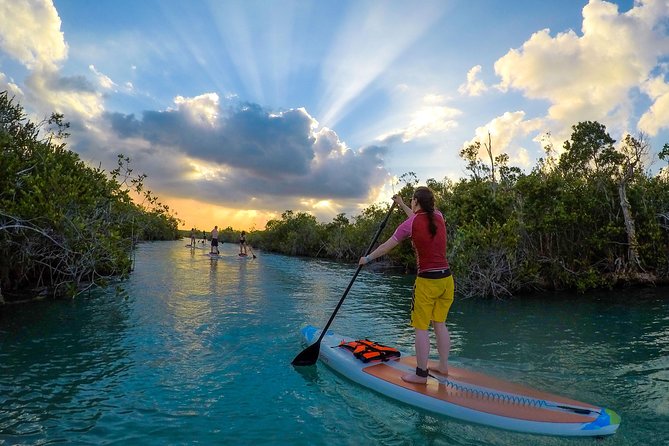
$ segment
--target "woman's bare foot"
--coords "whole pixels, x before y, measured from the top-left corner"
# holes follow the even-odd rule
[[[448,376],[448,368],[436,367],[434,368],[429,369],[443,376]]]
[[[421,384],[426,384],[427,382],[427,377],[421,377],[417,375],[414,373],[409,373],[411,374],[406,374],[401,377],[403,381],[410,383]]]

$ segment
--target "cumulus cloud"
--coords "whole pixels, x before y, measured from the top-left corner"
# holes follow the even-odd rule
[[[478,75],[479,75],[482,69],[481,65],[477,65],[471,68],[467,74],[467,81],[459,86],[458,91],[461,95],[475,96],[479,96],[486,91],[488,88],[482,80],[478,79]]]
[[[385,146],[374,145],[354,150],[347,147],[332,129],[319,127],[317,122],[302,108],[273,112],[264,109],[258,105],[246,103],[221,105],[217,94],[206,94],[192,98],[176,97],[172,108],[162,111],[144,111],[141,118],[117,113],[106,113],[105,118],[113,132],[128,147],[137,147],[139,153],[153,152],[153,156],[169,152],[169,157],[161,156],[161,171],[169,162],[175,170],[171,176],[158,179],[174,196],[208,198],[230,206],[232,201],[255,199],[255,205],[275,209],[277,199],[305,197],[316,199],[364,199],[372,184],[380,183],[388,175],[383,166],[383,158],[387,150]],[[232,197],[224,191],[235,191]]]
[[[102,96],[90,82],[84,76],[62,76],[56,71],[43,71],[30,74],[26,79],[24,84],[26,88],[25,95],[37,112],[43,115],[49,115],[52,111],[64,113],[68,120],[88,120],[100,116],[104,109]]]
[[[498,87],[502,90],[515,89],[522,91],[528,98],[548,100],[551,104],[547,116],[564,127],[568,127],[576,122],[595,118],[621,131],[628,127],[633,108],[630,92],[650,77],[660,58],[669,54],[669,39],[666,34],[666,20],[669,15],[669,3],[664,0],[650,0],[635,2],[635,6],[626,13],[619,14],[617,5],[601,0],[591,0],[583,9],[582,36],[570,30],[552,37],[548,29],[538,31],[518,49],[511,50],[495,63],[495,71],[502,78]],[[669,115],[648,117],[646,121],[669,123]],[[655,108],[658,113],[664,111],[662,95],[654,99],[659,102]],[[654,126],[647,122],[646,127],[656,130]]]
[[[528,149],[517,143],[535,134],[544,127],[545,123],[542,119],[525,119],[525,112],[521,111],[507,112],[500,116],[493,119],[485,125],[478,127],[475,131],[475,137],[471,140],[464,143],[462,149],[479,141],[483,150],[484,144],[488,144],[488,134],[490,134],[491,145],[493,156],[505,153],[509,155],[510,164],[525,168],[531,167],[534,161],[530,158]],[[487,153],[480,153],[479,156],[486,160]]]
[[[90,119],[99,116],[103,110],[102,97],[93,85],[83,76],[64,76],[60,74],[60,64],[67,59],[68,47],[61,29],[61,20],[51,0],[27,0],[23,1],[0,1],[0,15],[2,22],[0,29],[0,50],[25,66],[29,72],[21,88],[13,81],[7,81],[4,76],[0,80],[2,87],[19,96],[39,119],[54,112],[64,113],[68,120]],[[103,76],[92,68],[98,77]],[[100,84],[105,87],[104,82]]]
[[[653,100],[653,104],[641,117],[638,124],[638,129],[650,135],[654,135],[658,133],[660,129],[669,127],[669,84],[664,81],[663,77],[658,76],[648,81],[642,86],[642,90]]]
[[[23,0],[21,1],[6,1],[0,2],[0,17],[2,17],[2,26],[0,26],[0,48],[31,70],[54,70],[67,56],[68,48],[63,34],[60,30],[61,22],[55,7],[50,0]]]
[[[153,189],[176,199],[196,198],[217,206],[243,206],[266,211],[295,208],[295,200],[313,205],[320,213],[341,211],[344,202],[351,206],[365,200],[372,185],[382,182],[388,176],[382,162],[388,148],[380,144],[353,150],[344,144],[333,130],[319,127],[317,122],[302,108],[273,112],[251,103],[239,103],[235,96],[226,97],[224,106],[216,93],[208,93],[193,97],[176,96],[171,107],[164,110],[147,110],[139,116],[104,112],[102,96],[98,90],[106,77],[93,66],[89,66],[96,77],[92,82],[83,76],[63,76],[54,70],[43,70],[29,74],[24,83],[28,101],[34,103],[37,113],[64,112],[68,120],[75,116],[72,129],[76,129],[69,145],[85,158],[111,167],[118,152],[130,155],[133,165],[149,175]],[[11,84],[4,75],[0,75],[1,84]]]
[[[181,111],[190,119],[192,123],[204,125],[211,127],[215,126],[218,118],[219,102],[219,96],[215,93],[208,93],[192,98],[186,98],[182,96],[177,96],[174,101],[177,106],[177,111]]]
[[[17,97],[22,98],[24,94],[21,88],[14,82],[10,78],[9,80],[5,74],[0,72],[0,92],[5,90],[9,92],[9,94]]]

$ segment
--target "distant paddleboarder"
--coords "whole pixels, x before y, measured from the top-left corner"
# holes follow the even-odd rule
[[[212,231],[211,234],[211,245],[210,254],[219,254],[218,243],[218,226],[216,225]]]
[[[246,232],[242,230],[239,240],[240,255],[246,256],[247,255],[246,238]]]

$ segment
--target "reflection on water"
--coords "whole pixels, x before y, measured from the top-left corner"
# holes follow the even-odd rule
[[[164,242],[141,245],[135,271],[128,282],[69,301],[2,307],[0,315],[0,444],[37,444],[58,441],[71,444],[133,443],[146,444],[255,444],[330,445],[386,444],[541,445],[583,444],[582,440],[530,436],[467,424],[422,412],[361,388],[322,366],[294,369],[289,362],[303,349],[298,332],[304,324],[324,325],[356,270],[354,265],[256,252],[257,259],[237,257],[237,245],[223,244],[221,258],[209,258],[207,249],[186,249],[183,242]],[[663,445],[669,443],[669,301],[666,289],[569,296],[537,296],[503,302],[456,300],[449,316],[454,363],[618,410],[624,420],[619,433],[605,441],[611,445]],[[408,325],[412,276],[386,275],[362,270],[330,328],[353,337],[367,337],[413,353],[413,330]]]
[[[66,436],[56,428],[61,417],[70,419],[68,430],[85,430],[96,424],[108,399],[100,390],[115,385],[127,376],[130,364],[123,334],[127,327],[128,306],[124,300],[101,298],[95,308],[75,301],[53,305],[47,302],[32,303],[28,309],[11,308],[2,313],[0,337],[0,441],[17,436],[27,443],[42,437],[49,430],[51,439]]]

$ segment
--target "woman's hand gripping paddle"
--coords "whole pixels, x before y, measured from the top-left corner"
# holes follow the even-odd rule
[[[326,325],[322,328],[321,333],[317,341],[312,344],[295,357],[291,364],[295,366],[307,366],[315,364],[319,357],[320,345],[323,338],[338,311],[341,306],[359,273],[363,265],[358,265],[356,271],[337,305],[329,319]],[[387,214],[381,223],[372,241],[366,251],[365,256],[371,252],[377,240],[387,223],[392,212],[397,205],[394,201]]]

